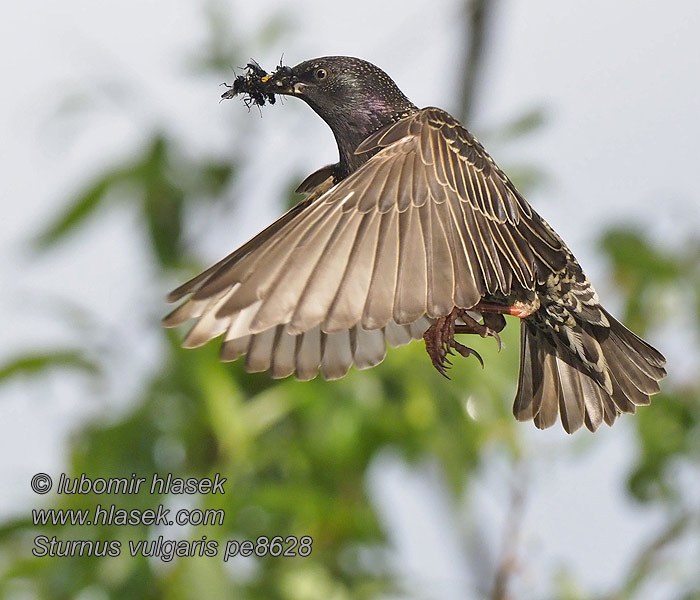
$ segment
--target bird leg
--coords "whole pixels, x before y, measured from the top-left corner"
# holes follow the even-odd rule
[[[520,318],[524,318],[528,317],[538,310],[540,305],[539,299],[536,295],[532,301],[528,302],[516,301],[511,305],[500,304],[484,302],[479,302],[472,310],[479,312],[500,315],[511,315]],[[503,320],[504,326],[506,321]]]
[[[448,315],[437,319],[423,335],[427,351],[436,370],[448,379],[446,371],[452,363],[447,357],[448,354],[454,354],[453,350],[464,357],[475,356],[483,367],[483,360],[477,351],[458,342],[454,338],[455,334],[477,334],[483,337],[491,336],[496,338],[500,351],[501,343],[498,334],[505,324],[501,326],[499,321],[493,324],[501,329],[493,328],[485,324],[481,324],[469,316],[465,310],[455,307]],[[459,318],[464,324],[455,324]]]
[[[478,322],[466,313],[464,310],[460,317],[465,325],[455,325],[454,329],[455,333],[464,334],[477,334],[484,338],[491,336],[495,338],[498,346],[498,350],[501,351],[502,343],[498,334],[505,326],[505,320],[502,315],[488,315],[489,319],[485,314],[483,324]]]

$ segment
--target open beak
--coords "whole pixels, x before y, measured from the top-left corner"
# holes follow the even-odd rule
[[[290,67],[279,67],[275,72],[262,77],[261,81],[264,85],[265,91],[269,93],[285,95],[302,95],[306,84],[298,81]]]

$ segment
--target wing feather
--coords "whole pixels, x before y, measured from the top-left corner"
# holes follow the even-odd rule
[[[428,316],[437,318],[450,312],[455,305],[454,294],[454,270],[452,256],[454,251],[450,247],[448,243],[448,237],[437,215],[437,207],[446,205],[430,203],[419,209],[426,252],[427,312]]]
[[[399,226],[399,260],[394,305],[393,318],[398,323],[409,323],[419,318],[426,313],[427,288],[426,273],[426,253],[419,212],[425,207],[417,208],[413,207],[398,216]]]
[[[363,312],[362,325],[365,329],[375,329],[385,326],[392,318],[398,267],[399,247],[399,214],[394,211],[381,216],[378,247],[376,255],[366,302]]]
[[[298,242],[288,254],[284,256],[284,247],[281,243],[278,248],[277,256],[270,257],[270,265],[259,269],[241,286],[241,290],[248,290],[253,299],[264,299],[258,314],[251,324],[251,332],[256,333],[264,330],[275,324],[288,322],[294,314],[300,297],[307,283],[326,248],[332,242],[333,236],[342,231],[347,224],[347,220],[342,220],[340,210],[333,210],[329,215],[327,227],[318,227],[314,235],[304,243]],[[241,295],[240,290],[220,311],[233,311],[237,308],[235,304],[236,296]]]
[[[377,329],[369,331],[358,326],[355,328],[356,334],[356,341],[353,356],[354,363],[356,368],[361,370],[373,367],[382,362],[386,355],[386,344],[384,335],[381,329]]]
[[[364,306],[369,292],[373,266],[376,260],[380,229],[381,215],[371,212],[363,216],[345,271],[332,304],[323,323],[323,331],[332,332],[347,329],[361,320]]]
[[[256,252],[244,256],[240,261],[229,266],[224,272],[215,276],[195,293],[194,299],[215,293],[227,285],[241,284],[225,305],[221,307],[220,311],[232,313],[242,309],[259,299],[264,298],[277,281],[289,271],[290,265],[301,270],[313,268],[312,257],[317,259],[341,218],[341,213],[335,205],[328,211],[319,210],[324,207],[319,204],[310,208],[308,217],[286,227],[280,234],[279,238],[272,238]],[[294,289],[289,289],[289,294],[293,293]],[[324,213],[326,218],[320,218]]]
[[[301,295],[295,302],[295,309],[290,324],[290,331],[294,333],[300,333],[309,329],[325,320],[340,286],[348,265],[353,247],[363,220],[363,214],[353,213],[351,218],[347,218],[342,221],[343,227],[338,229],[331,237],[329,242],[313,270],[308,277],[306,285]]]
[[[296,365],[295,357],[296,353],[296,336],[289,333],[287,327],[279,324],[276,328],[276,335],[275,342],[272,349],[271,365],[270,369],[272,378],[284,378],[294,373]]]
[[[435,216],[444,232],[445,239],[453,266],[452,276],[454,288],[453,292],[454,306],[474,306],[479,300],[481,296],[473,275],[466,247],[466,243],[472,244],[469,240],[465,241],[462,237],[459,227],[455,221],[452,211],[452,201],[434,206]]]

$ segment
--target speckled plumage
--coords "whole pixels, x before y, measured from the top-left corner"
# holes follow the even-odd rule
[[[319,169],[298,186],[308,197],[231,255],[171,293],[170,301],[190,297],[164,320],[168,327],[197,318],[184,344],[191,348],[223,334],[222,360],[234,360],[245,353],[247,369],[308,380],[320,371],[328,380],[344,376],[352,364],[365,369],[383,361],[387,344],[395,346],[423,337],[434,365],[445,374],[447,352],[475,353],[454,340],[455,334],[495,335],[505,324],[502,314],[521,316],[521,365],[513,413],[520,420],[532,419],[538,427],[549,427],[559,416],[568,433],[584,425],[591,431],[648,402],[665,373],[663,356],[615,320],[600,304],[596,292],[565,243],[525,200],[476,139],[451,116],[438,108],[417,109],[384,72],[368,62],[349,57],[322,57],[278,70],[250,87],[261,97],[274,93],[298,96],[313,108],[332,129],[339,149],[339,162]]]

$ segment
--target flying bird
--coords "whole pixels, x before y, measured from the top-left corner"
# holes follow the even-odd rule
[[[602,307],[596,292],[567,245],[523,197],[474,136],[446,111],[432,107],[418,109],[385,72],[367,61],[351,57],[331,56],[305,61],[294,67],[280,66],[270,75],[253,62],[222,97],[244,94],[248,105],[274,101],[275,95],[296,96],[308,104],[331,128],[338,146],[339,160],[312,173],[297,188],[306,198],[227,257],[171,292],[168,301],[186,300],[163,320],[166,327],[197,319],[182,345],[191,349],[222,335],[221,360],[232,361],[245,354],[248,372],[269,371],[276,379],[294,374],[300,380],[343,377],[352,365],[361,370],[383,361],[387,348],[423,338],[432,364],[445,376],[452,354],[480,356],[454,338],[462,333],[498,338],[507,314],[520,318],[520,371],[513,411],[518,421],[532,420],[538,428],[550,427],[559,418],[568,433],[584,425],[591,431],[649,402],[666,373],[664,356],[624,326]]]

